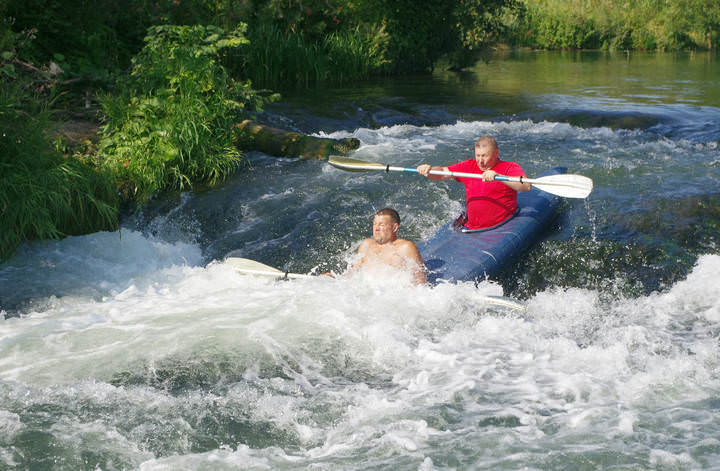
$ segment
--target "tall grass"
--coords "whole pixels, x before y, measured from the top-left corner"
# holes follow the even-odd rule
[[[341,82],[367,78],[371,75],[384,71],[391,63],[386,57],[386,50],[389,38],[382,26],[369,28],[357,27],[350,31],[333,33],[323,38],[322,47],[329,59],[329,79],[334,82]]]
[[[585,48],[665,50],[712,47],[712,41],[720,32],[720,3],[712,0],[678,0],[671,2],[660,0],[590,0],[575,2],[560,0],[522,0],[525,7],[525,19],[512,35],[525,45],[552,49]]]
[[[278,88],[294,83],[304,87],[321,82],[326,79],[328,71],[328,58],[323,52],[319,44],[306,41],[303,32],[295,34],[286,32],[272,24],[260,23],[248,31],[249,44],[243,47],[242,53],[244,74],[249,77],[256,86],[271,88]]]
[[[256,86],[277,89],[292,87],[309,87],[324,83],[336,83],[365,78],[382,70],[388,62],[385,57],[386,36],[382,28],[365,28],[357,27],[349,31],[333,32],[318,40],[310,40],[301,32],[293,32],[268,23],[258,23],[248,31],[249,44],[244,46],[233,62],[237,72],[250,78]]]
[[[110,178],[88,163],[71,156],[65,157],[54,149],[47,136],[47,131],[50,127],[49,112],[34,100],[22,100],[23,91],[15,83],[0,79],[0,213],[0,260],[6,260],[25,240],[60,238],[69,235],[78,235],[117,227],[117,202],[116,189]],[[37,108],[27,109],[28,103],[34,103]]]

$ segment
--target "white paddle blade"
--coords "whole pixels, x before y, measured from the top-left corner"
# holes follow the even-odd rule
[[[480,296],[481,301],[486,304],[510,309],[520,311],[526,310],[526,306],[518,301],[508,297],[491,295],[487,295],[485,296]]]
[[[348,171],[359,171],[382,170],[386,170],[388,166],[381,164],[354,159],[338,156],[332,156],[327,160],[330,164],[337,168]]]
[[[225,263],[233,267],[237,271],[244,274],[259,276],[263,276],[275,278],[283,278],[287,276],[287,278],[311,278],[311,275],[288,273],[282,271],[275,268],[250,259],[234,257],[230,257],[225,260]]]
[[[589,178],[581,175],[569,174],[557,174],[538,178],[538,179],[523,179],[539,189],[562,197],[571,198],[587,198],[593,189],[593,181]]]

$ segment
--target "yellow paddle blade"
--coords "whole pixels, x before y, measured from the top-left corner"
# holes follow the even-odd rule
[[[370,162],[339,156],[330,156],[327,162],[335,167],[347,171],[361,171],[382,170],[386,170],[387,166],[383,164]]]

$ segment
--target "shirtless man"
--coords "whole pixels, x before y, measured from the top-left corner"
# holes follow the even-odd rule
[[[400,224],[400,217],[394,209],[386,208],[377,211],[373,221],[373,237],[363,240],[358,249],[359,260],[352,266],[352,271],[378,264],[382,264],[406,270],[412,270],[414,282],[419,285],[425,283],[427,279],[422,258],[414,242],[398,238],[397,234]]]

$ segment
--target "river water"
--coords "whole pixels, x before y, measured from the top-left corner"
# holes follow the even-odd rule
[[[331,137],[357,137],[362,143],[354,158],[403,166],[451,163],[471,156],[474,139],[486,133],[497,137],[503,158],[518,161],[530,177],[558,164],[595,180],[595,189],[587,200],[567,200],[540,242],[494,281],[414,287],[403,273],[385,272],[287,282],[238,275],[220,262],[229,252],[291,272],[345,271],[361,238],[369,236],[373,210],[392,205],[402,214],[401,238],[425,240],[462,209],[463,188],[455,182],[431,182],[410,174],[347,173],[319,161],[302,161],[250,154],[249,166],[218,188],[168,196],[125,218],[120,231],[24,245],[0,272],[0,469],[116,470],[241,469],[553,469],[720,469],[720,63],[717,56],[681,54],[506,53],[461,74],[438,71],[431,76],[380,79],[344,87],[290,93],[261,118],[270,124]],[[522,300],[526,310],[501,310],[482,303],[483,294],[502,294]]]

